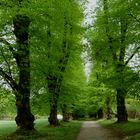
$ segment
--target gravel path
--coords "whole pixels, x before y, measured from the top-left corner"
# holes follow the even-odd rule
[[[83,127],[82,127],[77,140],[126,140],[122,138],[121,138],[118,134],[113,132],[113,131],[106,129],[102,127],[94,121],[87,121],[83,123]]]

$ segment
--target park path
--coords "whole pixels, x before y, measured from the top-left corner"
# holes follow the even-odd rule
[[[119,134],[113,132],[113,131],[106,129],[102,127],[94,121],[85,121],[83,124],[83,125],[79,134],[77,140],[126,140],[122,138],[119,136]]]

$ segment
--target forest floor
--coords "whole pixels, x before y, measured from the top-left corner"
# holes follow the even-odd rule
[[[115,132],[112,130],[103,128],[103,127],[96,123],[98,122],[95,121],[85,121],[78,136],[78,139],[76,140],[125,140],[122,136],[122,135],[117,132]]]

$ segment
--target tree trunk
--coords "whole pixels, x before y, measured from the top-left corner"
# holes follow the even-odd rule
[[[128,121],[128,117],[127,112],[125,105],[125,94],[123,89],[116,89],[117,91],[117,121],[118,123],[123,122],[127,122]]]
[[[52,77],[51,75],[47,77],[48,83],[48,88],[50,96],[49,95],[50,101],[49,99],[50,103],[50,114],[48,120],[50,124],[50,126],[54,126],[54,127],[58,125],[59,123],[58,124],[57,113],[57,106],[59,95],[58,87],[59,89],[58,81],[57,77],[53,76]]]
[[[121,43],[119,50],[120,51],[115,51],[117,50],[113,49],[114,45],[113,44],[113,40],[114,40],[111,34],[109,27],[109,15],[108,4],[108,0],[104,0],[104,12],[105,20],[106,30],[106,34],[108,39],[109,47],[112,53],[112,58],[114,65],[116,68],[116,72],[118,76],[117,83],[118,81],[118,83],[117,87],[115,87],[117,94],[117,114],[118,122],[124,122],[128,121],[127,113],[125,105],[125,95],[126,95],[124,79],[123,74],[125,67],[125,61],[126,45],[127,47],[125,40],[126,42],[126,37],[128,26],[128,19],[127,14],[122,15],[120,19],[120,24],[121,26],[120,31],[121,35],[120,38],[120,42],[118,42],[118,44]]]
[[[67,112],[67,108],[66,104],[63,104],[62,106],[62,110],[63,120],[64,122],[68,122],[69,120],[69,114]]]
[[[19,131],[26,130],[24,131],[29,130],[34,130],[34,122],[33,124],[34,120],[34,117],[31,113],[29,99],[28,97],[19,96],[21,97],[17,97],[16,99],[17,115],[15,119],[16,123],[18,127],[18,128]]]
[[[28,33],[30,22],[30,21],[29,17],[21,15],[16,15],[13,20],[14,28],[14,33],[16,37],[17,43],[17,63],[19,71],[19,81],[17,93],[16,98],[17,116],[15,119],[19,130],[33,130],[34,128],[34,117],[31,113],[30,104],[30,65],[29,52],[28,37],[29,33]]]
[[[127,93],[126,88],[125,90],[125,86],[124,77],[125,79],[123,72],[124,72],[124,68],[125,68],[123,64],[123,62],[121,56],[120,54],[120,64],[117,65],[117,71],[116,69],[118,81],[118,86],[116,87],[117,97],[117,121],[118,123],[122,122],[126,122],[128,121],[128,117],[126,108],[125,103],[125,97]],[[122,52],[121,54],[123,54]]]
[[[67,26],[68,24],[65,18],[64,21],[65,19],[64,28],[64,32],[62,46],[62,55],[63,53],[62,57],[60,57],[58,68],[60,73],[60,75],[58,75],[48,74],[47,78],[48,82],[48,88],[50,95],[50,115],[48,119],[51,126],[57,126],[59,123],[57,117],[57,104],[59,96],[59,95],[61,84],[63,77],[63,73],[65,72],[66,66],[67,65],[70,51],[69,50],[69,46],[66,39],[67,35]],[[51,47],[51,38],[50,23],[48,25],[49,30],[48,28],[48,45],[47,43],[49,50]],[[72,35],[72,28],[70,24],[71,29],[70,27],[71,33]],[[48,58],[50,58],[50,54],[48,54]]]
[[[107,120],[113,119],[112,118],[112,110],[110,106],[108,106],[107,109]]]
[[[50,114],[48,120],[50,124],[50,126],[54,126],[54,127],[59,125],[59,122],[57,118],[57,103],[52,104],[51,102],[52,105],[50,107]]]
[[[103,109],[101,108],[100,107],[97,113],[98,115],[98,119],[102,119],[104,114],[103,113]]]
[[[111,102],[111,98],[109,97],[107,97],[106,102],[107,110],[106,115],[107,113],[107,118],[108,120],[112,119],[112,115]]]

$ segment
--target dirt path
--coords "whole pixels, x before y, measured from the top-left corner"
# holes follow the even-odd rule
[[[102,127],[94,121],[87,121],[83,123],[83,126],[80,132],[77,140],[126,140],[122,138],[117,134],[110,130],[106,129]]]

